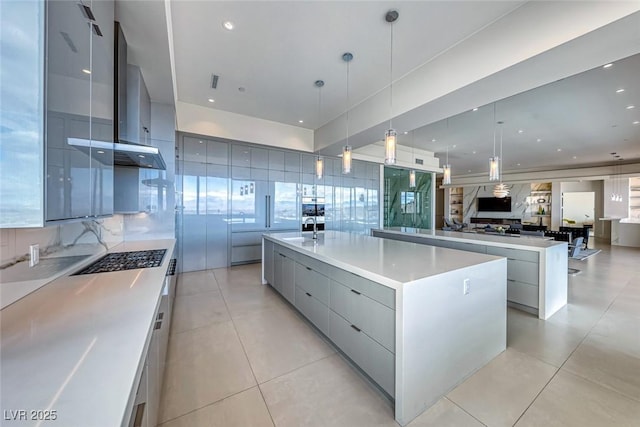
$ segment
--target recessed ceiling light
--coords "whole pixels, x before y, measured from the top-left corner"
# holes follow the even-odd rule
[[[543,140],[540,138],[539,138],[535,141],[540,142]]]
[[[436,142],[436,141],[435,137],[433,140],[432,138],[432,142]]]
[[[230,31],[234,29],[234,25],[233,22],[229,21],[224,21],[223,24],[222,24],[225,29]]]
[[[82,69],[82,72],[86,74],[89,74],[90,76],[91,72],[89,69]]]
[[[457,145],[455,143],[452,147],[452,148],[456,148]]]
[[[524,131],[521,129],[519,129],[518,132],[520,134],[522,134]]]
[[[208,102],[212,103],[216,101],[215,100],[211,98],[210,99],[209,97]]]
[[[621,88],[619,89],[618,90],[617,88],[616,93],[621,93],[625,91],[625,89]]]
[[[634,105],[630,105],[625,108],[627,109],[633,109],[636,107]]]
[[[304,123],[304,121],[302,120],[298,120],[299,123]]]
[[[474,107],[472,111],[475,111],[473,112],[478,111],[478,110],[477,106],[475,109]]]
[[[472,170],[468,170],[469,174],[471,171]]]
[[[640,121],[637,121],[637,120],[632,123],[635,125],[636,125],[640,124]]]
[[[199,143],[202,144],[204,142],[200,140]]]
[[[100,150],[98,150],[97,153],[100,154],[104,154],[104,151]]]
[[[145,158],[145,156],[140,154],[137,156],[140,158]]]
[[[573,156],[573,159],[577,159],[577,156]]]
[[[563,149],[559,148],[558,147],[557,152],[561,152],[562,150]]]
[[[603,68],[607,69],[613,66],[613,63],[609,63],[605,65],[604,64]]]
[[[517,166],[521,166],[521,164],[519,163],[517,163]]]
[[[407,133],[408,135],[408,131],[404,131],[405,136]]]
[[[474,154],[475,154],[478,152],[475,150],[471,152]]]

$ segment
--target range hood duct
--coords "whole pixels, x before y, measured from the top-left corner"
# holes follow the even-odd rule
[[[133,142],[125,140],[122,136],[127,124],[127,85],[126,81],[127,69],[127,43],[119,22],[115,22],[115,26],[114,79],[114,142],[113,146],[114,154],[114,165],[150,169],[166,170],[166,165],[158,148],[148,145]]]

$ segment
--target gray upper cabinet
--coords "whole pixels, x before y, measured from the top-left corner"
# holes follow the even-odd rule
[[[84,4],[92,9],[94,21],[76,1],[47,2],[46,13],[46,38],[47,42],[46,63],[46,115],[47,119],[46,146],[46,202],[45,221],[53,221],[104,216],[113,214],[113,106],[114,4],[110,1],[92,1]]]

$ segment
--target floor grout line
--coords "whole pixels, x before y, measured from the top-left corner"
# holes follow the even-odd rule
[[[484,426],[487,427],[487,424],[486,424],[477,418],[472,414],[467,411],[457,403],[454,401],[448,398],[447,395],[444,395],[443,398],[448,401],[470,416]],[[428,408],[427,411],[429,410]]]
[[[226,299],[221,289],[217,278],[213,272],[212,273],[215,281],[222,296],[222,298],[232,323],[234,330],[239,341],[255,382],[269,416],[273,426],[277,425],[276,424],[270,409],[267,403],[259,383],[256,376],[252,365],[248,355],[244,344],[241,338],[233,318],[231,315]]]
[[[515,426],[525,414],[551,382],[558,374],[563,368],[567,362],[571,357],[585,341],[596,327],[615,302],[620,295],[622,291],[621,289],[612,300],[607,307],[602,313],[598,319],[591,327],[585,335],[571,352],[545,385],[537,394],[531,402],[527,407],[521,414],[513,425]],[[562,371],[566,372],[572,373],[568,371]],[[581,379],[583,377],[578,375]],[[602,385],[599,386],[603,387]]]

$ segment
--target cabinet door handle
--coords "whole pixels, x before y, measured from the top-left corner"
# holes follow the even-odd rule
[[[154,330],[156,330],[161,329],[162,325],[162,321],[156,321],[154,326]]]
[[[307,270],[312,271],[312,269],[310,267],[306,267]]]
[[[278,253],[279,256],[284,257],[286,256],[280,253]]]
[[[515,282],[515,280],[511,279],[507,279],[508,282]]]
[[[351,292],[357,295],[361,295],[361,293],[353,289],[350,289]]]
[[[310,293],[306,292],[306,295],[310,297],[312,296]]]
[[[356,330],[357,332],[361,332],[361,329],[356,326],[352,324],[353,325],[350,325],[352,329]]]
[[[506,258],[511,261],[515,261],[517,259],[511,258]]]
[[[94,21],[96,20],[94,15],[90,7],[85,5],[79,4],[79,6],[83,12],[86,18],[92,21]]]

